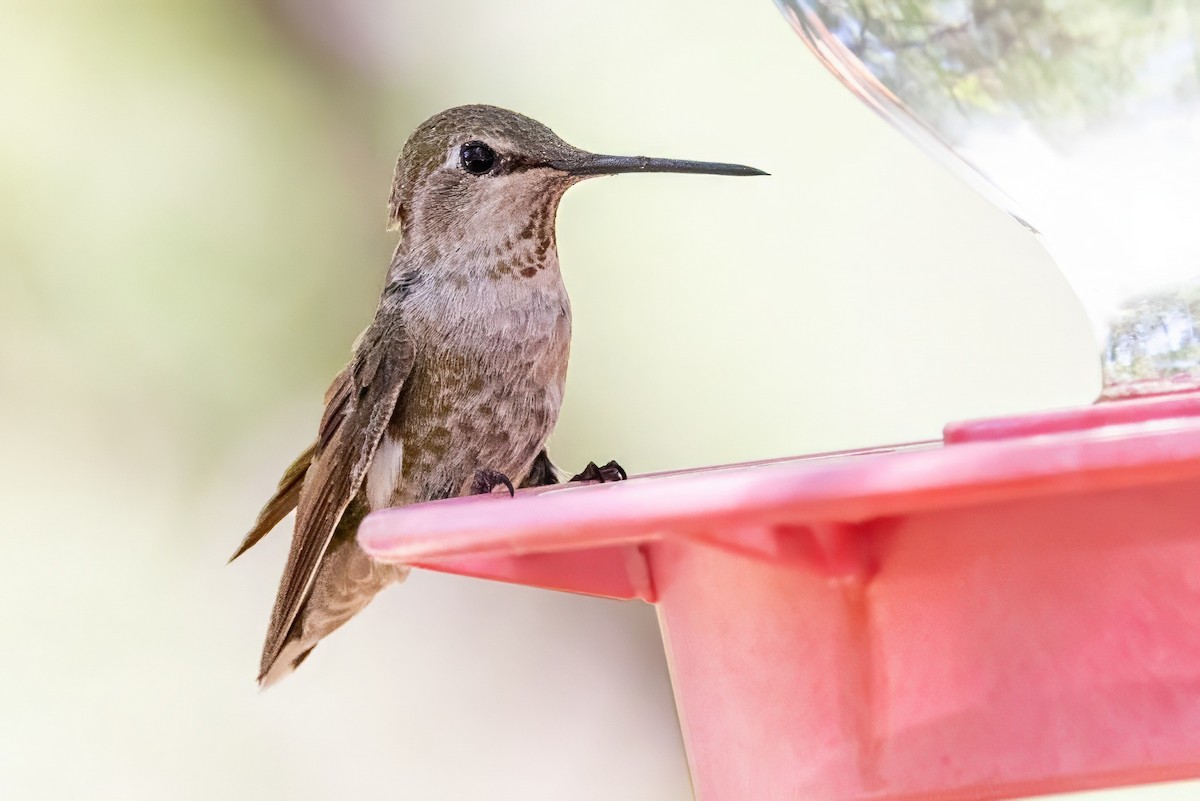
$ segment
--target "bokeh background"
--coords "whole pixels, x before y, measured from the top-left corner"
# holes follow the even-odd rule
[[[344,0],[0,0],[0,579],[0,797],[7,799],[690,799],[690,787],[652,608],[583,598],[418,573],[328,640],[293,678],[260,695],[252,680],[289,533],[282,529],[232,567],[224,563],[286,464],[312,437],[323,391],[371,314],[393,241],[382,225],[392,163],[409,130],[434,111],[465,102],[489,102],[529,113],[590,150],[740,161],[771,171],[767,180],[635,175],[590,182],[568,193],[559,215],[560,254],[577,317],[568,395],[551,451],[569,469],[612,456],[638,472],[929,438],[952,419],[1090,402],[1099,387],[1090,329],[1071,293],[1032,237],[891,131],[824,73],[768,0],[613,0],[607,3]],[[1154,792],[1193,798],[1183,784]]]

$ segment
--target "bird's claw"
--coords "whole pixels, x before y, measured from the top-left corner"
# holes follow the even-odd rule
[[[500,472],[488,469],[478,469],[475,474],[471,490],[471,495],[490,494],[495,487],[504,486],[508,491],[511,497],[515,495],[514,485],[508,477]]]
[[[603,466],[598,466],[593,462],[589,462],[583,471],[571,478],[570,482],[585,481],[594,481],[602,483],[624,480],[628,478],[626,471],[614,460]]]

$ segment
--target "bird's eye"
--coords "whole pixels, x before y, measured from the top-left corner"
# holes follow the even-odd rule
[[[497,161],[497,155],[493,149],[483,142],[473,141],[462,145],[460,151],[462,166],[468,172],[475,175],[482,175],[492,170]]]

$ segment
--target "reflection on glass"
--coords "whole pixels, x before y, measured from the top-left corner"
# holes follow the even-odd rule
[[[913,139],[954,166],[974,185],[1046,236],[1046,244],[1084,304],[1104,344],[1105,395],[1112,397],[1200,384],[1200,317],[1191,314],[1200,288],[1200,22],[1200,0],[776,0],[816,55],[859,97]]]

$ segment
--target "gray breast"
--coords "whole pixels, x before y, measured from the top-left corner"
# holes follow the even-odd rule
[[[400,463],[373,463],[374,488],[368,476],[368,496],[373,509],[387,494],[383,487],[392,482],[395,486],[386,505],[396,505],[462,493],[478,468],[501,471],[516,483],[521,482],[556,423],[562,399],[570,341],[570,310],[560,281],[557,287],[520,287],[521,292],[457,292],[430,299],[410,317],[416,360],[380,452]]]

